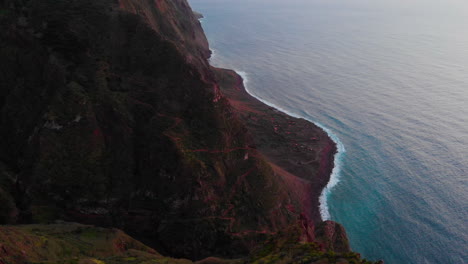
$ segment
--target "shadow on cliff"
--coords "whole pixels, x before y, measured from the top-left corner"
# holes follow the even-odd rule
[[[6,224],[52,223],[58,219],[121,229],[158,250],[161,254],[198,260],[209,256],[244,257],[255,248],[284,229],[304,222],[300,218],[303,204],[284,185],[284,181],[257,150],[254,139],[222,93],[207,62],[210,53],[201,26],[185,0],[132,1],[96,0],[7,0],[0,3],[0,135],[3,139],[0,143],[0,223]]]

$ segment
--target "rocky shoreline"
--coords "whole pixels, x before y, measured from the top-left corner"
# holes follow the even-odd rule
[[[276,174],[280,175],[288,189],[296,190],[299,199],[302,203],[302,212],[315,223],[321,222],[319,206],[319,197],[329,181],[334,165],[334,157],[337,152],[337,146],[323,129],[304,119],[293,117],[263,103],[248,93],[241,76],[232,70],[213,68],[222,93],[229,101],[235,112],[245,124],[252,136],[255,143],[255,148],[261,153],[271,166]]]

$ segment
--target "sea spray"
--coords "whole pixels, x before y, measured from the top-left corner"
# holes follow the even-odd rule
[[[337,147],[337,152],[334,158],[334,167],[330,176],[329,181],[326,186],[323,190],[319,198],[320,209],[320,213],[322,220],[330,220],[331,217],[328,206],[328,197],[333,187],[337,185],[339,181],[341,169],[342,160],[346,151],[343,143],[339,140],[338,136],[329,129],[323,125],[311,119],[311,115],[307,113],[307,117],[300,116],[296,114],[290,112],[267,101],[266,101],[249,91],[248,86],[248,81],[249,81],[247,73],[243,71],[235,70],[236,73],[242,77],[245,90],[252,96],[263,103],[280,111],[288,115],[293,117],[306,119],[308,121],[313,123],[320,128],[325,131],[336,145]]]
[[[330,130],[319,123],[313,123],[318,126],[326,132],[335,143],[337,147],[337,152],[334,158],[334,167],[331,174],[329,182],[323,190],[319,198],[320,210],[321,217],[323,221],[332,219],[329,211],[328,202],[328,197],[333,187],[337,185],[339,181],[343,158],[346,151],[344,145],[334,133]],[[307,119],[312,122],[311,120]]]
[[[206,17],[203,13],[203,17],[198,18],[198,21],[201,23],[199,24],[204,24],[204,23],[206,19]]]
[[[213,65],[213,61],[216,54],[216,50],[212,48],[210,48],[210,50],[211,54],[209,59],[208,60],[210,63],[211,64]]]

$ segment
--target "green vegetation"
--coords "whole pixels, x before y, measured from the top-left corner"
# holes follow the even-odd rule
[[[305,242],[301,243],[299,239],[301,231],[299,227],[291,227],[275,236],[271,237],[265,244],[253,253],[247,263],[262,264],[271,264],[275,263],[282,264],[298,264],[325,263],[330,264],[335,263],[348,264],[372,264],[374,263],[361,258],[359,254],[354,252],[337,253],[329,250],[325,251],[320,244],[313,242]]]
[[[152,249],[135,240],[119,230],[101,228],[73,223],[60,223],[51,225],[0,226],[0,263],[5,264],[189,264],[194,262],[188,260],[164,257]],[[208,264],[218,263],[235,264],[240,262],[236,260],[227,260],[210,258],[199,262]]]
[[[16,264],[31,263],[72,263],[83,264],[92,263],[96,264],[109,263],[143,263],[147,259],[158,259],[163,258],[153,250],[147,247],[118,230],[114,229],[106,229],[83,225],[70,223],[61,223],[63,224],[45,225],[11,226],[0,226],[0,244],[2,248],[2,253],[0,253],[0,263]],[[115,260],[114,262],[108,262],[106,259]]]
[[[162,256],[154,250],[133,239],[118,229],[107,229],[73,223],[57,223],[59,224],[47,225],[0,226],[0,263],[11,264],[121,264],[189,264],[193,261],[171,258]],[[316,243],[306,242],[302,243],[298,241],[300,229],[296,227],[292,227],[274,236],[270,236],[266,243],[253,252],[251,256],[244,259],[231,260],[214,258],[208,258],[195,263],[202,264],[245,264],[249,263],[258,264],[311,264],[315,263],[368,264],[373,263],[362,259],[359,254],[353,252],[337,253],[330,251],[323,251],[320,245]]]

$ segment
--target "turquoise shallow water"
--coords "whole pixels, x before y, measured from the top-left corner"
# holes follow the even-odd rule
[[[456,0],[437,1],[433,0],[378,0],[374,1],[302,0],[190,0],[192,7],[206,16],[202,23],[215,55],[212,60],[213,65],[244,71],[248,81],[248,89],[254,95],[289,112],[323,124],[338,137],[347,150],[342,156],[338,183],[328,195],[328,210],[332,219],[345,225],[352,247],[369,259],[383,259],[389,264],[408,263],[468,263],[467,209],[468,149],[468,14],[468,3]]]

